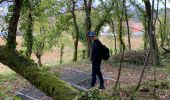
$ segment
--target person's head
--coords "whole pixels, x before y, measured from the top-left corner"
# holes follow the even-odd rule
[[[89,36],[91,40],[96,40],[97,39],[96,34],[95,32],[89,32]]]

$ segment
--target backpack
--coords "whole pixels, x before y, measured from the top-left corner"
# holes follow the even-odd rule
[[[105,60],[105,61],[109,59],[110,55],[109,54],[109,50],[104,44],[102,47],[102,59]]]

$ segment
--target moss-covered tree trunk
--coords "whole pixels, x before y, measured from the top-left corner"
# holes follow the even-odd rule
[[[37,88],[45,93],[49,96],[53,97],[54,100],[73,100],[77,94],[77,91],[73,88],[67,84],[66,83],[55,76],[50,74],[51,73],[46,72],[42,70],[38,69],[37,65],[31,61],[32,60],[26,58],[19,54],[18,53],[18,52],[13,50],[9,50],[7,47],[3,46],[1,46],[0,49],[0,62],[7,66],[23,77],[27,80]]]
[[[115,26],[113,21],[110,21],[109,24],[111,28],[114,38],[114,44],[115,56],[117,53],[117,42],[116,44],[117,41],[115,31]],[[110,18],[111,20],[111,17]]]
[[[85,19],[85,24],[86,36],[87,48],[86,46],[87,50],[87,57],[88,59],[91,55],[92,49],[92,44],[88,34],[91,30],[91,12],[92,0],[84,0],[85,12],[86,16]]]
[[[32,35],[33,31],[33,24],[32,11],[31,3],[29,1],[28,4],[28,20],[27,18],[28,22],[28,27],[26,31],[26,38],[25,36],[26,40],[26,47],[27,45],[26,52],[26,56],[30,58],[32,53],[33,39],[33,33]]]
[[[76,2],[74,0],[70,0],[72,1],[72,10],[71,11],[73,18],[74,25],[76,33],[74,44],[74,52],[73,61],[77,61],[78,49],[78,44],[79,34],[79,30],[76,19],[75,10],[75,6]]]
[[[65,45],[62,44],[60,48],[60,62],[62,65],[63,61],[64,49]]]
[[[42,64],[41,60],[42,54],[36,53],[35,53],[36,56],[38,60],[38,64],[41,68]]]
[[[123,33],[123,29],[122,31],[123,25],[123,21],[124,11],[122,10],[120,15],[118,15],[118,19],[119,23],[118,22],[119,28],[118,26],[119,30],[119,34],[120,46],[121,55],[119,65],[118,75],[116,81],[114,88],[115,92],[117,92],[117,87],[119,83],[120,78],[122,70],[122,66],[124,57],[125,45],[123,41],[122,35]],[[123,3],[121,8],[124,9],[125,5],[125,3]],[[116,4],[117,8],[119,6],[117,2]],[[125,0],[122,1],[125,2]]]
[[[14,0],[14,7],[12,16],[9,23],[8,34],[7,42],[6,46],[0,46],[0,62],[7,66],[17,73],[23,77],[27,80],[37,88],[41,90],[49,96],[53,97],[54,99],[55,100],[73,100],[77,94],[77,91],[73,88],[68,85],[68,84],[51,74],[42,70],[38,69],[38,66],[29,59],[26,58],[19,54],[15,48],[16,48],[16,35],[18,22],[22,5],[23,0]]]
[[[148,37],[147,32],[148,34],[147,29],[147,19],[145,14],[144,17],[144,27],[145,31],[143,36],[144,44],[144,50],[148,49],[147,48],[148,42]]]
[[[165,45],[165,43],[164,43],[166,39],[167,34],[166,36],[166,31],[167,23],[166,25],[167,17],[166,19],[167,14],[166,11],[167,13],[166,6],[166,0],[164,0],[165,4],[164,5],[164,10],[165,8],[164,13],[164,20],[163,29],[163,33],[162,37],[163,35],[162,41],[163,41],[161,45],[162,45],[163,48]]]
[[[17,43],[16,42],[16,38],[17,28],[18,22],[20,15],[20,13],[22,5],[23,0],[15,0],[14,5],[12,18],[11,16],[10,20],[8,30],[7,45],[9,49],[13,49],[13,51],[16,47]]]
[[[128,47],[130,52],[131,50],[131,45],[130,32],[128,19],[127,8],[126,4],[126,0],[123,2],[125,6],[124,8],[125,12],[124,10],[125,14],[125,16],[127,28],[128,40]]]

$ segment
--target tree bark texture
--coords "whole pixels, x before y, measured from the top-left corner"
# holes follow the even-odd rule
[[[26,31],[26,42],[27,46],[26,51],[26,56],[30,58],[32,53],[33,39],[33,33],[32,35],[33,31],[33,24],[32,11],[31,3],[29,1],[28,6],[28,27]]]
[[[84,0],[85,10],[86,17],[85,20],[85,25],[86,29],[85,27],[86,32],[86,36],[87,48],[86,46],[87,50],[87,57],[88,59],[91,55],[92,49],[92,45],[91,41],[89,37],[89,33],[91,30],[91,12],[92,0]]]
[[[63,81],[61,80],[57,77],[45,71],[38,69],[38,67],[36,63],[35,63],[31,60],[21,55],[15,50],[10,50],[5,46],[1,46],[0,49],[0,62],[7,66],[14,71],[23,77],[27,80],[37,88],[45,93],[49,96],[53,97],[54,100],[73,100],[76,96],[78,92],[73,88],[69,85]]]
[[[158,47],[156,37],[154,33],[153,32],[153,17],[150,1],[148,0],[146,0],[144,1],[147,15],[147,27],[148,35],[150,40],[149,44],[150,42],[151,53],[152,65],[156,65],[155,66],[160,64],[158,52]]]
[[[125,16],[127,28],[128,39],[128,43],[129,51],[131,51],[131,46],[130,33],[129,27],[128,16],[127,12],[126,1],[123,2],[124,8]]]
[[[17,44],[16,41],[17,29],[18,21],[20,16],[20,12],[22,7],[23,0],[14,0],[14,5],[12,17],[10,19],[8,30],[7,45],[7,46],[9,49],[13,49],[14,50],[15,49]]]
[[[75,10],[75,3],[77,3],[73,0],[72,1],[72,11],[71,12],[73,17],[73,21],[76,33],[76,37],[74,43],[74,48],[75,46],[74,50],[73,61],[77,61],[78,47],[79,31],[79,30],[76,19],[76,16],[74,12]]]

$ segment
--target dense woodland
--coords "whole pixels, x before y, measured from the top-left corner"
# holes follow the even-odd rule
[[[120,85],[121,83],[120,79],[122,74],[122,68],[125,66],[137,66],[141,68],[139,75],[138,82],[130,89],[130,92],[125,93],[126,97],[133,100],[138,97],[137,92],[141,91],[140,87],[143,83],[143,78],[147,69],[153,69],[153,80],[152,84],[153,88],[151,92],[154,98],[160,99],[156,95],[158,88],[156,87],[162,87],[167,89],[167,93],[170,97],[170,86],[169,79],[164,79],[160,82],[157,78],[158,69],[165,70],[169,76],[170,72],[170,11],[169,0],[0,0],[0,5],[5,5],[8,10],[7,15],[0,15],[1,24],[0,28],[3,35],[2,37],[6,44],[0,46],[0,62],[8,67],[24,78],[37,88],[55,100],[115,100],[123,98],[120,94],[122,93]],[[92,31],[97,33],[98,37],[102,37],[101,33],[103,32],[106,26],[110,28],[106,35],[111,38],[113,42],[109,42],[110,48],[109,46],[111,56],[109,60],[104,62],[104,63],[112,65],[117,65],[116,77],[116,81],[114,81],[114,85],[109,93],[98,90],[91,90],[86,91],[73,87],[69,84],[47,70],[48,66],[42,63],[42,57],[46,51],[47,53],[57,47],[60,53],[59,58],[60,58],[59,63],[63,64],[64,56],[64,50],[69,45],[74,49],[71,62],[77,63],[80,61],[86,61],[90,64],[90,58],[92,47],[92,42],[87,34]],[[139,31],[142,32],[142,42],[140,50],[133,48],[132,37],[133,39],[132,28],[129,21],[133,21],[140,24],[144,27]],[[22,37],[23,41],[21,48],[16,48],[19,44],[17,41],[17,37]],[[38,60],[36,63],[32,58],[33,53]],[[145,86],[142,91],[148,90]],[[127,41],[124,41],[126,37]]]

